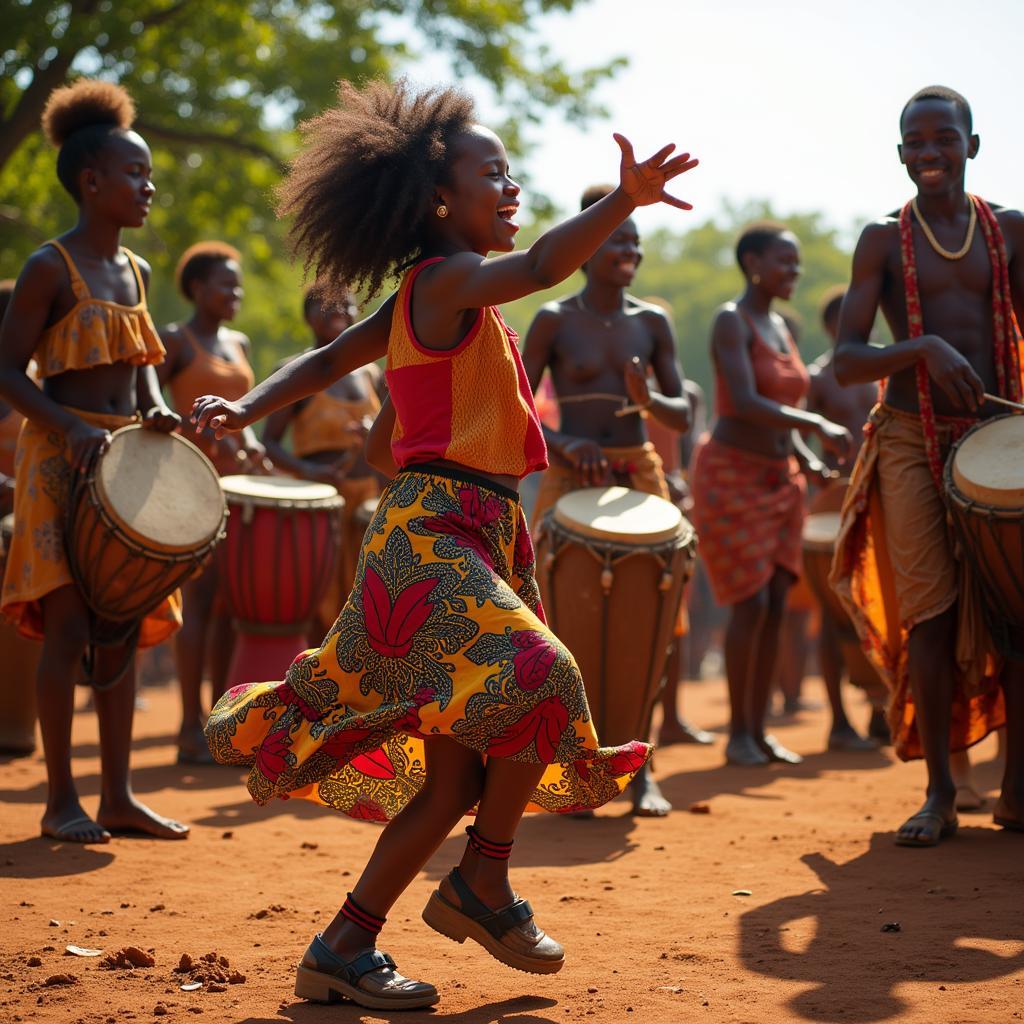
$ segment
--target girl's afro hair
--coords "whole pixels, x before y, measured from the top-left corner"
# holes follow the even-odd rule
[[[242,262],[241,253],[228,243],[217,240],[208,240],[192,244],[180,257],[175,272],[175,282],[184,299],[192,301],[191,288],[196,281],[206,280],[215,265],[229,261]]]
[[[301,125],[305,144],[278,190],[280,214],[294,216],[290,236],[294,251],[303,258],[305,268],[320,284],[324,300],[340,299],[350,287],[371,297],[421,255],[426,235],[425,226],[435,188],[445,180],[456,138],[475,123],[473,100],[454,87],[415,90],[406,79],[395,82],[372,81],[360,88],[344,80],[338,84],[338,104]]]
[[[57,148],[62,147],[71,135],[80,129],[92,126],[105,126],[125,130],[130,129],[135,120],[136,111],[132,98],[124,88],[116,84],[88,79],[80,79],[73,84],[55,89],[48,98],[42,116],[42,126],[47,139]]]

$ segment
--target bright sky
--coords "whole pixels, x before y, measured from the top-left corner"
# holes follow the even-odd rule
[[[586,184],[615,178],[618,152],[610,134],[613,127],[630,137],[642,157],[670,140],[699,157],[702,165],[676,182],[676,193],[695,205],[689,215],[661,207],[641,212],[641,229],[665,222],[677,226],[714,213],[724,198],[736,203],[767,197],[781,213],[821,209],[834,226],[848,230],[908,199],[911,185],[897,159],[898,117],[904,101],[923,85],[946,84],[962,92],[971,103],[982,146],[967,176],[969,189],[1003,205],[1024,205],[1024,133],[1021,128],[1024,4],[1019,0],[687,0],[587,0],[568,15],[550,15],[541,22],[544,41],[572,68],[586,67],[616,55],[628,56],[631,65],[599,91],[611,119],[580,132],[551,115],[533,136],[539,144],[527,163],[533,182],[568,211]]]

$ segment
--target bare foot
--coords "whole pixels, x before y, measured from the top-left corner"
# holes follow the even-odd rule
[[[804,757],[787,749],[771,734],[766,734],[761,738],[759,746],[770,761],[795,765],[802,763]]]
[[[41,822],[41,835],[64,842],[103,844],[110,842],[111,834],[87,814],[76,800],[63,806],[47,810]]]
[[[971,783],[957,785],[955,803],[955,810],[970,813],[982,810],[986,805],[987,801]]]
[[[756,741],[753,736],[748,733],[740,733],[730,736],[726,749],[726,764],[744,766],[761,766],[769,764],[769,758]]]
[[[204,733],[200,726],[194,726],[187,729],[183,728],[179,734],[177,762],[181,764],[196,764],[200,765],[215,764]]]
[[[888,724],[887,718],[884,710],[879,708],[873,709],[868,729],[868,734],[870,738],[876,740],[880,745],[885,746],[891,745],[892,741],[891,734]]]
[[[1011,831],[1024,832],[1024,806],[1013,799],[1008,792],[1004,789],[996,805],[993,815],[994,822]]]
[[[894,840],[897,845],[917,847],[930,847],[938,845],[941,840],[955,835],[958,825],[955,809],[955,793],[943,795],[929,795],[921,809],[904,823],[897,832]]]
[[[666,720],[659,731],[657,743],[659,747],[669,746],[675,744],[696,744],[707,745],[714,742],[714,735],[695,726],[686,720],[676,718]]]
[[[122,802],[115,805],[101,804],[96,820],[112,833],[146,835],[156,838],[176,840],[188,838],[189,826],[157,814],[131,796],[127,796]]]
[[[630,785],[633,801],[633,814],[643,817],[665,817],[671,812],[672,806],[662,793],[658,785],[651,775],[648,765],[643,767],[636,775]]]
[[[828,739],[828,750],[835,752],[869,752],[877,750],[878,745],[874,740],[861,736],[851,725],[847,724],[842,727],[832,729]]]

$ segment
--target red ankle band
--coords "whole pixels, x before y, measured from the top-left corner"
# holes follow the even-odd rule
[[[466,830],[471,848],[479,855],[492,859],[501,860],[509,860],[514,842],[500,843],[494,842],[483,837],[474,826],[468,826]]]
[[[377,917],[364,909],[353,899],[352,894],[348,893],[347,898],[341,909],[342,915],[357,926],[375,935],[380,932],[386,922],[386,918]]]

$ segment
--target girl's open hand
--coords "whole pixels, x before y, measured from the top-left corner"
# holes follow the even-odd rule
[[[676,147],[675,141],[665,145],[650,158],[641,164],[633,154],[633,146],[628,138],[615,132],[612,136],[623,153],[623,159],[618,170],[618,178],[624,192],[638,206],[650,206],[655,203],[666,203],[680,210],[693,210],[692,206],[684,201],[668,194],[665,188],[666,183],[697,166],[698,161],[690,159],[689,153],[681,153],[670,160],[669,156]]]
[[[641,163],[636,160],[631,143],[622,134],[614,133],[614,137],[622,153],[620,168],[620,187],[637,207],[663,202],[683,210],[692,210],[692,205],[665,192],[665,183],[698,165],[698,159],[690,159],[690,153],[683,153],[669,159],[669,155],[675,150],[675,144],[668,144],[647,160]]]
[[[190,419],[195,427],[196,434],[200,434],[209,427],[216,439],[221,440],[226,433],[239,431],[249,424],[238,404],[213,395],[202,395],[194,401]]]

